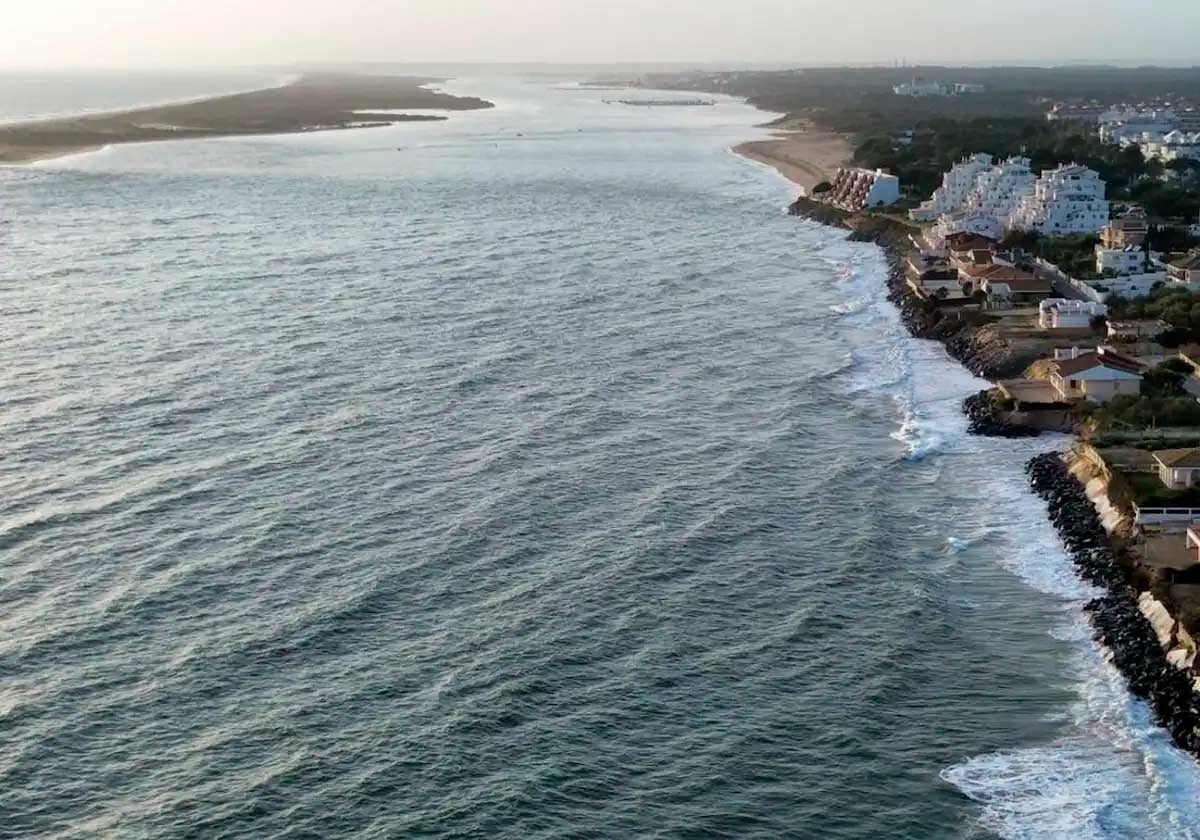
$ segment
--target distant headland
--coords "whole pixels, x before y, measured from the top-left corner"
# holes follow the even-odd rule
[[[494,104],[478,98],[453,96],[426,87],[439,79],[405,77],[337,74],[307,75],[292,83],[279,87],[191,102],[106,113],[0,125],[0,163],[23,163],[96,149],[113,144],[227,136],[271,134],[372,127],[410,121],[444,120],[444,116],[395,113],[406,109],[458,111],[491,108]]]

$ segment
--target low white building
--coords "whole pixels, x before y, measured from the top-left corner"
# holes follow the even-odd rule
[[[1048,235],[1063,235],[1077,233],[1095,233],[1106,227],[1109,220],[1109,203],[1105,197],[1106,184],[1095,171],[1077,164],[1068,164],[1043,173],[1036,183],[1033,194],[1024,197],[1009,219],[1009,228],[1035,231]]]
[[[1098,244],[1095,249],[1096,259],[1096,270],[1098,274],[1128,275],[1144,273],[1147,267],[1147,259],[1146,254],[1141,248],[1134,246],[1118,249],[1106,248]]]
[[[1101,303],[1055,298],[1042,301],[1039,305],[1039,326],[1044,329],[1082,329],[1090,327],[1093,318],[1107,316],[1107,306]]]
[[[882,170],[870,170],[858,168],[839,168],[833,181],[831,190],[823,196],[825,201],[844,210],[857,211],[871,207],[885,206],[896,203],[900,197],[900,185],[898,177]]]
[[[1001,221],[994,216],[981,210],[962,210],[957,212],[941,215],[930,238],[935,241],[936,247],[942,247],[947,239],[955,234],[964,233],[986,237],[997,242],[1004,237],[1004,227]]]
[[[940,96],[949,96],[954,90],[952,86],[940,82],[915,79],[910,82],[900,84],[893,87],[894,94],[900,96],[921,97]]]
[[[1094,301],[1106,302],[1113,294],[1123,298],[1143,297],[1152,293],[1155,288],[1169,282],[1168,274],[1164,271],[1158,270],[1134,274],[1122,275],[1091,280],[1072,279],[1071,284]]]

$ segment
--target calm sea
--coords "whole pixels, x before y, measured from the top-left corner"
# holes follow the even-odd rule
[[[498,78],[454,81],[449,89],[496,100],[498,109],[380,130],[131,146],[0,173],[0,832],[13,837],[943,838],[1194,838],[1200,830],[1200,773],[1149,722],[1088,638],[1079,607],[1087,597],[1021,472],[1025,458],[1063,441],[1008,442],[968,437],[957,403],[980,385],[932,344],[910,340],[882,296],[884,264],[877,249],[783,214],[791,190],[772,173],[728,153],[765,116],[729,99],[709,108],[626,108],[572,86]]]
[[[289,78],[287,73],[250,70],[234,71],[66,70],[52,71],[38,70],[0,69],[0,123],[130,108],[252,90],[281,84]]]

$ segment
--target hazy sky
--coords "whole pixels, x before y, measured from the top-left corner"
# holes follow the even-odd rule
[[[603,61],[764,62],[818,63],[841,62],[1127,59],[1200,60],[1200,0],[757,0],[1,0],[0,66],[161,66],[373,61],[424,62],[499,61],[599,62]]]

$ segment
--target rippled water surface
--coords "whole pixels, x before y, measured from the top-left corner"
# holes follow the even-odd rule
[[[1170,748],[1088,640],[1078,609],[1085,597],[1020,470],[1025,457],[1059,443],[969,439],[956,403],[978,385],[933,346],[908,339],[883,299],[879,251],[782,214],[789,192],[773,175],[728,153],[764,117],[731,100],[710,108],[634,109],[601,103],[602,93],[514,80],[458,80],[449,88],[494,99],[500,107],[439,123],[330,134],[132,146],[0,174],[0,452],[0,835],[27,837],[1195,838],[1199,787],[1193,764]]]

